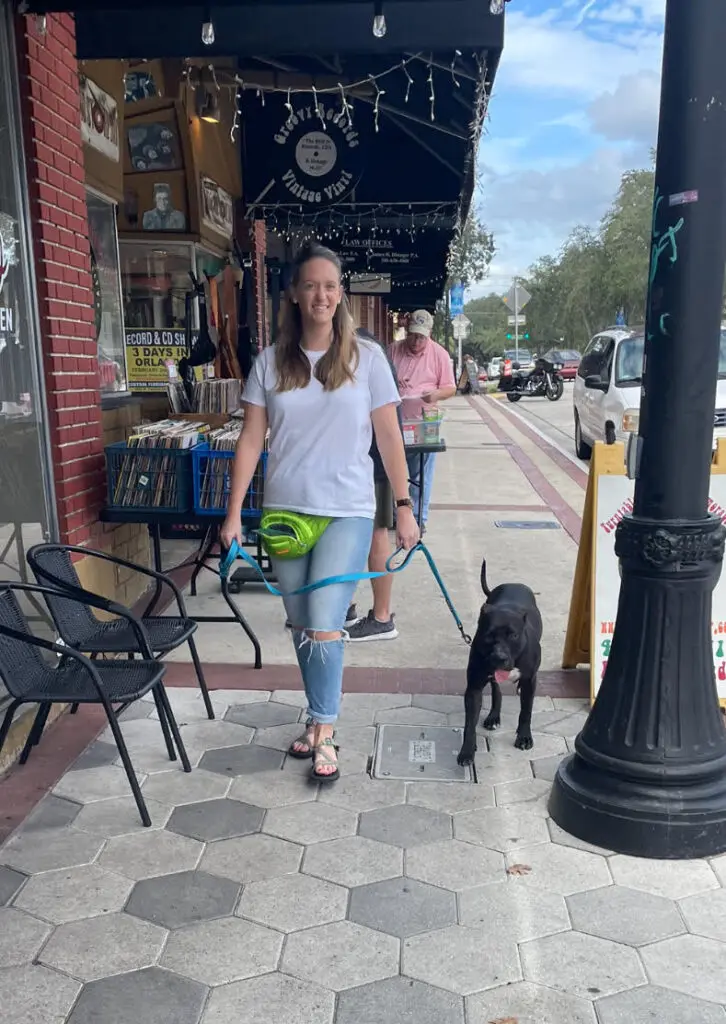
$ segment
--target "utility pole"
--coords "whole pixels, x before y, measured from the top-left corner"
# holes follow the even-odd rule
[[[515,361],[519,362],[519,293],[517,276],[516,275],[513,281],[514,305],[515,329]]]
[[[606,671],[596,701],[571,755],[559,766],[550,800],[551,817],[565,830],[591,843],[635,856],[677,859],[711,856],[726,850],[726,728],[719,707],[714,676],[711,613],[712,594],[722,568],[725,529],[718,518],[707,513],[720,339],[721,304],[726,256],[726,6],[722,0],[667,0],[647,314],[644,372],[634,510],[617,527],[615,546],[622,578],[616,625]],[[685,364],[693,369],[686,377],[679,370]]]

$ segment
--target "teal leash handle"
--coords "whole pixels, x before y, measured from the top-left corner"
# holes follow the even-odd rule
[[[284,593],[272,585],[265,577],[257,561],[235,541],[220,563],[219,574],[222,579],[226,579],[230,569],[236,559],[240,558],[244,561],[255,571],[270,593],[283,598],[287,596],[296,596],[315,591],[331,585],[369,580],[400,572],[407,566],[418,546],[410,549],[403,561],[397,566],[392,565],[393,561],[400,553],[400,548],[387,560],[385,572],[373,572],[346,574],[329,577],[313,582],[288,593]]]
[[[471,645],[472,639],[466,632],[432,556],[424,543],[420,541],[406,553],[402,562],[397,565],[392,564],[404,549],[397,549],[387,561],[385,571],[346,574],[329,577],[313,582],[286,594],[269,583],[256,560],[239,545],[236,540],[220,561],[219,575],[223,581],[227,579],[230,570],[237,558],[241,558],[255,571],[261,581],[272,595],[280,597],[296,596],[315,591],[331,585],[375,579],[401,572],[407,567],[415,553],[420,550],[424,555],[461,635],[466,645]]]

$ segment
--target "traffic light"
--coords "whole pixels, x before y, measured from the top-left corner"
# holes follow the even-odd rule
[[[529,332],[525,332],[522,336],[524,340],[529,341],[530,337]]]
[[[507,332],[506,337],[507,340],[513,340],[513,335],[511,332]]]

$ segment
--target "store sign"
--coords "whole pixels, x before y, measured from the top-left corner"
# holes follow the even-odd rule
[[[201,201],[202,221],[205,226],[228,239],[232,237],[234,233],[233,202],[231,195],[210,179],[206,177],[201,177]]]
[[[247,121],[244,186],[246,202],[301,207],[303,213],[333,205],[344,199],[359,184],[363,168],[364,136],[370,119],[361,118],[361,126],[327,96],[318,94],[317,105],[313,94],[301,93],[290,98],[291,109],[287,107],[282,96],[269,97],[264,106],[252,106]]]
[[[362,237],[356,237],[351,239],[346,239],[338,251],[344,264],[353,264],[357,265],[374,263],[378,266],[406,266],[417,263],[419,259],[418,251],[412,250],[398,238]]]
[[[172,379],[179,379],[170,372],[170,366],[175,368],[187,352],[186,335],[184,329],[167,329],[135,330],[127,329],[125,333],[126,359],[129,390],[136,392],[155,392],[164,390]],[[196,339],[196,334],[192,334],[192,344]]]
[[[634,482],[623,476],[600,475],[598,479],[596,513],[596,548],[593,575],[594,584],[593,631],[591,652],[593,688],[596,694],[602,681],[610,653],[617,614],[620,585],[619,562],[615,554],[615,534],[618,523],[633,510]],[[711,628],[714,664],[718,694],[720,700],[726,700],[726,577],[722,574],[713,593]],[[713,473],[711,477],[708,510],[710,514],[718,515],[726,525],[726,475]]]
[[[115,162],[119,162],[119,130],[118,107],[114,98],[89,79],[83,76],[80,83],[81,103],[81,134],[83,142],[87,144]]]

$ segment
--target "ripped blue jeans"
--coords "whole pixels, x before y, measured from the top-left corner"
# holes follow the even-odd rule
[[[293,628],[293,641],[308,703],[308,717],[321,724],[333,724],[338,718],[342,692],[344,645],[343,639],[319,641],[309,635],[314,632],[322,633],[343,631],[347,612],[357,584],[353,582],[336,584],[304,594],[285,597],[284,602],[288,619]],[[329,577],[365,572],[375,520],[361,517],[334,519],[310,553],[300,559],[272,559],[280,591],[287,594],[305,585]]]

